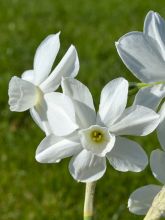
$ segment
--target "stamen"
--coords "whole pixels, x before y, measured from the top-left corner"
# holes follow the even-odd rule
[[[93,131],[91,137],[92,135],[92,140],[96,142],[101,142],[103,138],[103,134],[99,131]]]

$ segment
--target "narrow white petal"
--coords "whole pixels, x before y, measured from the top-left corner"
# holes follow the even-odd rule
[[[84,84],[77,80],[72,78],[63,78],[61,86],[62,86],[63,92],[66,95],[73,99],[83,103],[88,106],[95,111],[94,105],[93,103],[93,99],[91,94],[88,88]]]
[[[42,102],[42,104],[38,106],[36,106],[30,109],[30,112],[31,116],[37,125],[44,131],[46,135],[48,135],[52,133],[53,133],[48,122],[48,119],[47,118],[45,104],[44,106]]]
[[[128,201],[128,205],[129,211],[135,214],[140,215],[145,215],[151,206],[154,198],[160,191],[162,187],[157,185],[147,185],[140,188],[139,188],[133,192],[130,196]]]
[[[159,114],[156,113],[152,110],[146,107],[135,105],[137,106],[132,106],[126,109],[121,116],[115,123],[115,124],[110,127],[110,131],[118,135],[133,135],[144,136],[149,134],[150,133],[158,126],[159,122]]]
[[[9,99],[10,110],[13,111],[21,112],[31,108],[32,107],[36,104],[38,96],[37,87],[33,85],[33,84],[29,82],[15,76],[13,77],[12,77],[9,83],[9,87],[8,91]]]
[[[145,152],[140,146],[140,145],[135,142],[125,138],[121,137],[117,137],[116,140],[115,144],[111,151],[106,155],[110,163],[114,168],[115,169],[119,171],[125,172],[129,171],[138,172],[142,171],[147,165],[148,164],[148,160],[147,156]]]
[[[56,90],[59,86],[63,77],[74,77],[78,74],[79,68],[79,61],[76,49],[75,48],[72,44],[60,62],[52,72],[48,78],[40,85],[41,89],[45,92],[52,92]]]
[[[158,138],[162,148],[163,148],[164,152],[165,150],[165,101],[161,107],[160,112],[159,110],[160,118],[160,122],[157,128],[157,132]]]
[[[35,157],[38,162],[43,163],[55,163],[64,158],[69,157],[78,153],[81,151],[81,147],[80,143],[74,141],[70,138],[66,139],[62,137],[61,138],[56,136],[52,134],[44,138],[43,140],[38,147],[36,151],[36,155]]]
[[[73,102],[75,110],[76,116],[76,121],[80,128],[86,128],[90,126],[91,125],[96,124],[96,114],[93,102],[92,96],[88,88],[83,84],[79,81],[75,79],[71,78],[63,78],[62,83],[62,85],[63,93],[71,98]]]
[[[79,126],[79,128],[87,128],[92,125],[96,124],[96,112],[92,109],[83,103],[75,100],[71,101],[73,102],[75,111],[76,118],[76,122]]]
[[[165,73],[164,75],[165,64],[164,60],[157,46],[150,37],[148,37],[142,33],[140,32],[130,32],[119,39],[119,40],[116,44],[117,50],[122,60],[129,70],[132,71],[135,76],[139,79],[144,82],[156,82],[160,81],[165,80]]]
[[[50,35],[43,41],[42,42],[37,49],[35,54],[34,61],[35,82],[38,85],[44,81],[46,79],[50,72],[54,61],[58,52],[60,47],[59,36],[60,32],[56,34]]]
[[[45,98],[47,105],[47,115],[50,126],[53,132],[58,136],[64,136],[70,134],[78,128],[78,127],[76,123],[76,118],[75,113],[74,106],[70,98],[67,96],[61,93],[47,93],[49,94],[45,94],[44,98]]]
[[[144,26],[144,31],[145,35],[146,35],[153,39],[153,43],[156,44],[160,51],[160,54],[161,52],[163,58],[165,59],[165,38],[164,40],[165,32],[165,21],[159,14],[152,11],[150,11],[147,15],[145,19]]]
[[[106,170],[106,162],[105,158],[99,157],[92,154],[92,153],[85,150],[82,150],[78,155],[73,157],[70,162],[69,165],[69,170],[74,179],[81,182],[92,182],[97,180],[101,178],[104,174]]]
[[[35,106],[30,109],[30,112],[31,116],[37,125],[44,131],[46,135],[52,134],[53,132],[48,121],[47,112],[47,104],[43,94],[41,93],[37,103]]]
[[[128,81],[123,78],[118,78],[109,82],[103,89],[101,93],[100,103],[99,107],[98,118],[98,122],[101,121],[106,125],[109,126],[122,114],[125,108],[127,103],[128,87]]]
[[[161,84],[160,85],[156,85],[151,87],[147,87],[140,89],[136,95],[133,106],[134,105],[140,105],[145,106],[154,110],[156,110],[163,97],[165,97],[165,85]]]
[[[165,152],[162,151],[158,149],[153,151],[152,151],[150,159],[150,163],[151,169],[155,178],[159,180],[162,184],[165,184],[165,171],[164,173],[165,169]]]
[[[34,84],[35,82],[34,81],[35,79],[34,74],[34,70],[27,70],[26,72],[25,70],[21,76],[22,79],[30,82]]]

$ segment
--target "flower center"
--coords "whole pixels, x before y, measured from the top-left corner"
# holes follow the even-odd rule
[[[113,148],[115,141],[115,136],[109,132],[108,128],[106,127],[102,127],[98,125],[93,125],[88,128],[80,130],[79,133],[81,144],[83,148],[92,153],[101,157],[104,157],[108,151],[109,153],[112,148]]]
[[[95,130],[91,133],[91,137],[94,142],[101,142],[103,139],[103,135],[104,137],[103,133],[102,133],[99,131]]]

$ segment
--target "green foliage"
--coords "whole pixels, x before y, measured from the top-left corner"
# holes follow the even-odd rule
[[[89,87],[95,99],[96,106],[98,106],[100,92],[103,86],[110,80],[119,76],[123,76],[131,81],[136,81],[132,74],[128,71],[119,58],[115,48],[114,42],[125,33],[134,30],[142,30],[143,21],[146,14],[149,10],[158,11],[161,15],[165,17],[164,4],[163,0],[154,1],[106,0],[97,1],[75,0],[70,1],[66,0],[30,0],[0,0],[0,7],[0,94],[0,114],[1,118],[0,123],[0,220],[49,220],[82,219],[82,215],[84,194],[84,184],[75,182],[69,174],[67,167],[69,160],[67,159],[58,164],[38,164],[34,157],[36,148],[44,136],[31,119],[28,112],[22,113],[13,113],[9,111],[7,100],[7,89],[10,78],[14,75],[20,76],[24,70],[32,68],[33,57],[35,50],[38,45],[48,34],[55,33],[61,30],[61,49],[57,61],[61,58],[64,53],[71,43],[75,45],[78,51],[81,67],[78,78]],[[147,184],[156,182],[152,176],[149,168],[143,172],[138,174],[134,173],[120,173],[112,169],[107,162],[108,168],[106,174],[98,183],[96,189],[96,211],[95,220],[137,220],[143,218],[130,214],[127,208],[127,200],[130,193],[138,187]],[[144,147],[148,154],[159,145],[155,134],[144,138],[135,138]]]

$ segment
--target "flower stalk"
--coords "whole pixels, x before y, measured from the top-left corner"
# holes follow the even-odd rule
[[[150,87],[161,84],[165,84],[165,81],[158,81],[160,82],[148,83],[142,83],[130,82],[129,85],[129,96],[135,95],[138,91],[138,90],[143,88],[146,87]]]
[[[93,220],[94,214],[94,196],[95,192],[96,182],[88,182],[90,183],[86,183],[85,195],[84,210],[84,220]]]
[[[161,84],[165,84],[165,81],[157,81],[159,82],[147,83],[142,83],[130,82],[129,85],[129,90],[136,89],[134,88],[140,89],[146,87],[150,87]]]
[[[153,201],[152,205],[144,219],[145,220],[159,220],[165,213],[165,186],[163,186],[161,191],[157,194]]]

